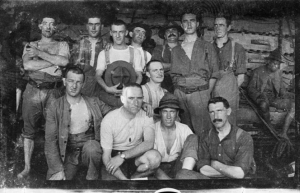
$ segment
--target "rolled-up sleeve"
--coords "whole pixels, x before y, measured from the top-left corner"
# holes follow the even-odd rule
[[[237,143],[238,143],[238,148],[237,153],[235,159],[234,166],[241,167],[244,172],[245,175],[248,174],[248,173],[252,166],[253,168],[251,169],[255,171],[255,163],[254,161],[253,154],[254,152],[253,141],[250,135],[246,135],[244,131]]]
[[[187,137],[183,146],[182,155],[181,153],[180,161],[184,161],[185,158],[190,157],[194,158],[197,162],[198,158],[197,154],[198,150],[198,136],[194,134],[192,134]]]
[[[209,150],[207,141],[204,139],[203,141],[199,143],[198,158],[199,159],[196,164],[197,168],[197,171],[199,171],[203,166],[208,165],[210,166],[212,164],[210,164],[211,162],[211,158]]]

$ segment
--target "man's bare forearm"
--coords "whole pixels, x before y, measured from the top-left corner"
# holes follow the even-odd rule
[[[53,66],[53,64],[47,61],[43,60],[26,60],[28,61],[24,61],[23,65],[25,70],[34,71],[43,69]]]
[[[141,155],[150,150],[153,149],[154,145],[153,142],[149,142],[145,141],[143,142],[137,146],[129,150],[127,150],[124,152],[126,159],[133,158],[134,158]]]
[[[216,170],[222,174],[231,178],[236,178],[240,179],[244,178],[244,172],[241,167],[234,166],[230,166],[222,163],[218,161],[213,161],[211,165],[211,167],[212,167]]]
[[[69,61],[69,59],[65,56],[58,55],[54,55],[44,52],[40,50],[38,52],[38,57],[39,57],[57,66],[61,66],[63,67],[67,65]]]
[[[211,177],[218,177],[225,176],[223,175],[215,169],[213,167],[206,165],[201,168],[200,169],[200,173],[206,176]]]

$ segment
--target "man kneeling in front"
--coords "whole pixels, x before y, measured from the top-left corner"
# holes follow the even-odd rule
[[[153,149],[154,145],[154,130],[148,126],[154,123],[152,118],[147,117],[146,113],[141,108],[143,100],[143,94],[141,86],[135,83],[131,83],[123,88],[121,99],[123,106],[111,112],[103,120],[101,127],[101,145],[103,149],[103,160],[106,170],[102,170],[102,180],[111,180],[116,179],[123,180],[146,177],[156,171],[159,166],[161,161],[161,157],[158,151]]]
[[[236,126],[229,123],[228,118],[231,112],[231,109],[227,100],[221,97],[216,97],[209,100],[208,107],[210,118],[214,126],[203,138],[195,135],[190,135],[185,142],[180,160],[183,161],[182,169],[177,172],[176,177],[178,179],[205,179],[213,177],[243,178],[248,174],[254,174],[256,169],[255,162],[253,156],[253,140],[249,134]],[[196,165],[197,171],[193,171],[195,165]]]

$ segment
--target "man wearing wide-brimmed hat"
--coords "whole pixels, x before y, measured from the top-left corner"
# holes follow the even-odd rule
[[[176,171],[175,165],[176,161],[180,154],[184,143],[186,139],[192,132],[190,128],[186,125],[176,121],[179,114],[183,112],[183,109],[180,108],[178,98],[174,95],[170,93],[166,93],[160,101],[159,106],[154,110],[155,114],[160,114],[161,120],[150,126],[155,132],[155,136],[154,149],[158,150],[162,157],[162,162],[159,169],[156,172],[156,177],[159,179],[170,179],[175,177]]]
[[[162,83],[162,87],[166,89],[170,92],[173,93],[174,89],[171,78],[168,72],[170,70],[171,64],[171,54],[172,48],[173,48],[178,45],[179,45],[179,38],[184,32],[182,28],[175,22],[174,21],[170,21],[163,27],[159,30],[158,35],[160,38],[165,40],[164,45],[157,45],[153,51],[152,61],[153,60],[157,60],[161,61],[164,67],[165,73],[165,78],[163,82]]]
[[[276,49],[271,52],[269,56],[265,58],[266,60],[266,65],[260,67],[255,69],[252,76],[248,86],[248,93],[250,97],[259,107],[261,111],[263,117],[267,123],[271,126],[269,107],[271,106],[280,109],[285,109],[289,111],[286,117],[282,132],[280,135],[282,137],[287,138],[287,131],[290,125],[294,118],[295,112],[295,108],[294,95],[287,92],[283,83],[282,76],[280,68],[280,64],[283,63],[280,51]]]
[[[131,38],[131,43],[130,47],[132,47],[136,49],[140,52],[142,59],[141,63],[144,70],[145,65],[151,60],[151,54],[147,51],[142,48],[142,45],[145,40],[150,38],[152,33],[152,32],[149,26],[145,24],[141,23],[132,23],[134,24],[130,24],[128,28],[129,34],[129,35]]]

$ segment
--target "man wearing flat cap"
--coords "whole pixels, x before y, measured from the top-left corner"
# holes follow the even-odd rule
[[[132,39],[131,40],[131,45],[128,47],[132,47],[140,52],[142,59],[141,63],[144,70],[146,64],[151,60],[151,54],[142,48],[142,45],[143,43],[146,39],[151,37],[152,32],[148,25],[141,23],[134,23],[130,25],[129,25],[128,29],[129,31],[129,35]]]
[[[288,138],[287,131],[290,125],[294,118],[295,114],[295,108],[294,95],[287,92],[283,83],[282,76],[280,68],[280,64],[284,62],[281,59],[281,55],[278,49],[273,50],[267,58],[266,56],[266,65],[259,67],[254,70],[248,86],[248,93],[251,99],[257,104],[261,111],[263,117],[266,122],[271,126],[269,107],[273,107],[284,110],[288,110],[282,132],[281,131],[280,136],[284,138]]]
[[[166,93],[160,101],[159,106],[154,110],[155,114],[160,114],[161,120],[150,126],[155,132],[155,136],[154,147],[157,151],[159,151],[162,157],[162,161],[160,167],[156,172],[156,177],[159,179],[170,179],[175,177],[176,171],[175,165],[176,161],[180,154],[184,143],[186,139],[192,132],[190,128],[186,125],[176,121],[179,114],[183,112],[183,109],[180,108],[178,98],[174,95],[170,93]]]
[[[152,60],[157,60],[161,61],[164,67],[165,74],[165,78],[163,82],[162,83],[162,87],[166,89],[170,92],[173,93],[174,89],[173,87],[172,80],[168,72],[170,70],[171,64],[171,54],[172,48],[180,44],[179,43],[178,41],[180,36],[184,33],[183,29],[175,22],[171,21],[159,30],[158,35],[160,38],[165,40],[164,45],[158,45],[154,48],[152,58]]]

